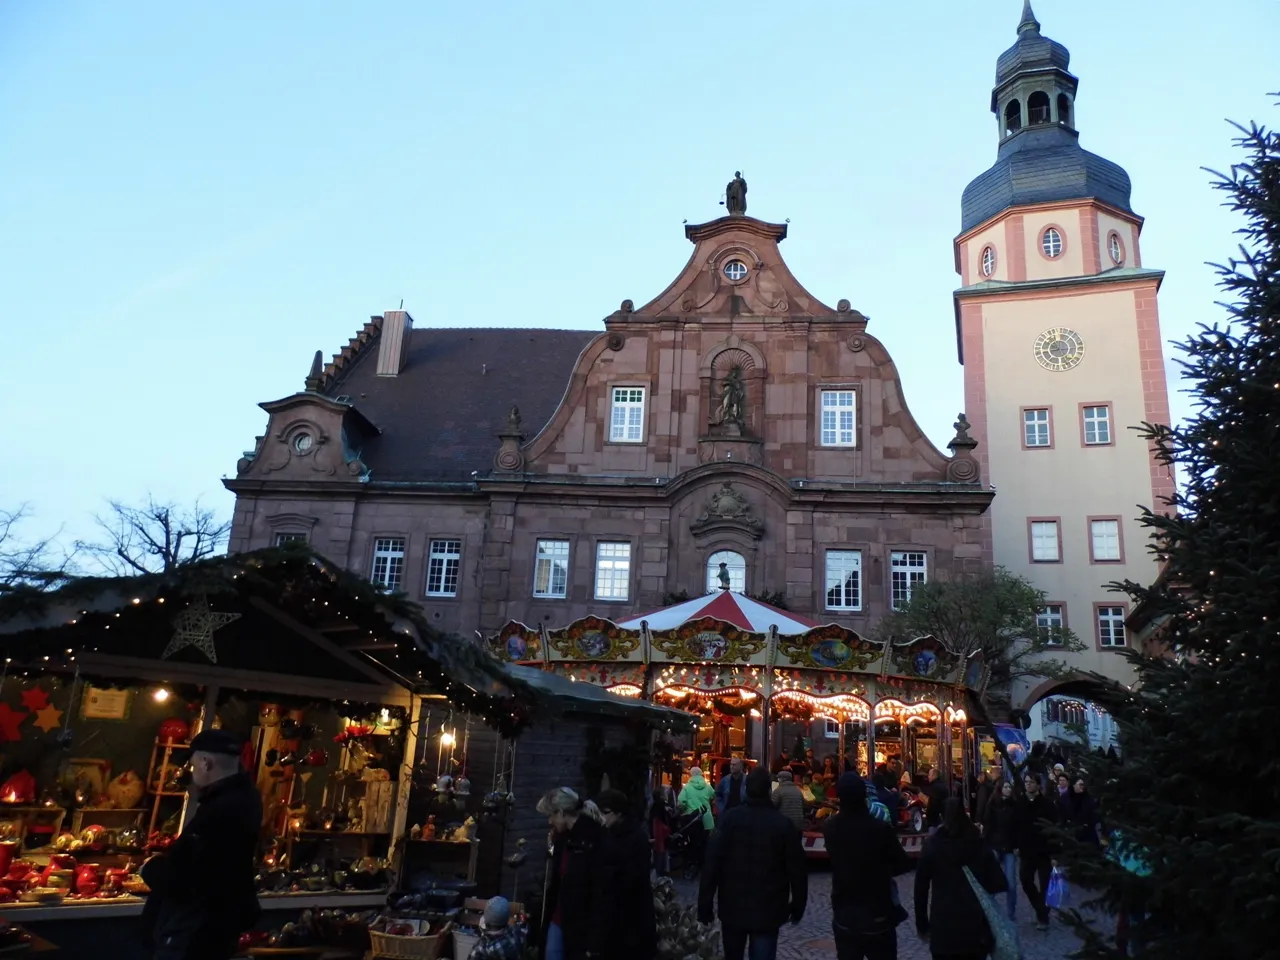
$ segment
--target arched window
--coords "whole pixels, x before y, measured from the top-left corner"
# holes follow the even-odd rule
[[[1028,121],[1030,125],[1045,124],[1050,123],[1050,100],[1048,95],[1042,91],[1036,91],[1028,98]]]
[[[1006,133],[1011,133],[1019,129],[1022,125],[1021,116],[1021,105],[1019,100],[1015,99],[1007,103],[1004,114]]]
[[[1054,259],[1061,255],[1063,248],[1063,240],[1059,231],[1053,227],[1047,227],[1042,234],[1041,243],[1042,251],[1047,258]]]
[[[1071,113],[1072,107],[1070,99],[1065,93],[1060,93],[1057,98],[1058,122],[1067,126],[1072,126],[1072,120]]]
[[[713,593],[721,589],[720,566],[724,563],[729,579],[729,589],[733,592],[741,593],[745,591],[746,560],[741,554],[728,550],[715,552],[708,558],[706,570],[706,588],[708,593]]]
[[[987,245],[982,250],[980,262],[980,269],[981,275],[985,278],[993,277],[996,260],[995,251],[993,246]]]

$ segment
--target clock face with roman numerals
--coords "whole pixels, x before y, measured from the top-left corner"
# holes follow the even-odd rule
[[[1082,339],[1078,333],[1066,327],[1053,327],[1040,334],[1035,341],[1034,352],[1037,361],[1046,369],[1058,372],[1069,370],[1079,364],[1083,358],[1084,348]]]

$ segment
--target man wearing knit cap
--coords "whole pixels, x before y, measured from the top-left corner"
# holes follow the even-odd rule
[[[521,927],[510,923],[510,904],[504,897],[494,897],[489,900],[483,912],[481,928],[481,938],[469,955],[469,960],[520,960],[523,949],[523,936]]]
[[[845,773],[838,781],[840,812],[827,821],[824,828],[826,850],[830,861],[833,934],[839,956],[871,960],[897,960],[896,926],[907,916],[897,901],[895,877],[910,870],[911,864],[891,825],[873,816],[867,804],[867,785],[857,773]]]
[[[240,764],[243,740],[223,730],[208,730],[197,735],[191,742],[191,780],[198,805],[196,813],[166,854],[149,859],[142,867],[142,877],[151,889],[143,912],[144,927],[149,929],[155,944],[155,960],[226,960],[235,954],[240,934],[254,925],[260,914],[254,883],[254,854],[262,819],[262,802],[254,784]]]

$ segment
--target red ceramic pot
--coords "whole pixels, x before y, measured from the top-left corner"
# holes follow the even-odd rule
[[[66,854],[51,854],[49,860],[49,869],[54,870],[71,870],[77,868],[77,862],[74,856]]]
[[[164,720],[159,726],[158,737],[161,743],[183,743],[187,742],[191,727],[187,721],[175,717]]]

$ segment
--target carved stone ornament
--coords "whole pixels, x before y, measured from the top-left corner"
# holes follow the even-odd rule
[[[864,338],[857,334],[852,334],[845,340],[850,351],[857,353],[865,350],[866,342]]]
[[[517,407],[513,405],[509,414],[506,427],[497,434],[501,442],[501,446],[494,460],[494,467],[501,472],[517,472],[523,469],[525,458],[520,446],[525,437],[521,428],[521,417]]]
[[[625,337],[620,333],[616,332],[612,332],[608,334],[606,342],[609,350],[616,352],[621,350],[625,343]]]
[[[724,481],[719,489],[712,494],[703,512],[690,526],[691,532],[696,536],[719,529],[735,529],[747,533],[755,539],[760,539],[763,535],[763,522],[752,514],[751,504],[733,486],[732,481]]]
[[[630,299],[624,299],[620,305],[619,312],[623,314],[630,314],[634,312],[634,302]]]
[[[841,314],[846,314],[852,311],[850,300],[842,298],[837,302],[837,312]]]
[[[958,483],[974,483],[980,479],[980,470],[978,462],[973,455],[973,451],[978,445],[978,441],[969,435],[971,425],[963,413],[960,413],[955,424],[956,434],[947,446],[953,452],[953,457],[947,464],[945,476],[948,481]]]

